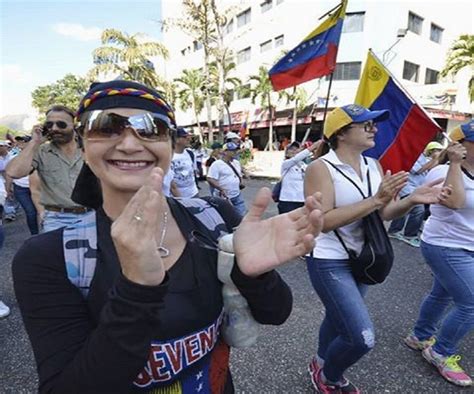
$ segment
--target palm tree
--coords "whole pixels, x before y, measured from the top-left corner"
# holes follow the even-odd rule
[[[93,61],[95,65],[89,72],[90,79],[97,79],[100,74],[119,73],[123,79],[134,80],[155,88],[164,86],[164,81],[156,72],[152,63],[148,58],[160,55],[165,60],[168,56],[168,51],[163,45],[157,42],[144,41],[141,33],[130,35],[115,29],[107,29],[102,32],[101,41],[103,45],[93,51]]]
[[[463,67],[471,67],[471,77],[469,84],[470,102],[474,101],[474,76],[472,76],[472,69],[474,65],[474,35],[464,34],[455,40],[448,51],[446,62],[441,74],[443,77],[449,74],[456,75]]]
[[[233,99],[233,92],[237,90],[242,85],[242,81],[236,77],[232,77],[231,74],[236,68],[236,63],[228,60],[223,64],[219,64],[216,62],[212,62],[209,66],[211,81],[213,86],[213,90],[219,98],[222,98],[222,104],[218,103],[218,108],[223,105],[223,106],[226,111],[229,121],[229,128],[231,125],[231,119],[229,107]],[[220,83],[223,83],[222,94],[219,94],[219,89]],[[220,111],[220,119],[223,119],[223,111]]]
[[[199,120],[199,116],[204,107],[205,101],[204,93],[203,92],[205,84],[205,77],[201,69],[184,69],[180,77],[176,78],[174,81],[182,87],[177,92],[178,99],[180,104],[180,108],[185,111],[191,107],[193,112],[195,121],[198,127],[201,136],[203,136],[203,132]]]
[[[252,75],[249,77],[249,81],[254,82],[253,87],[250,89],[251,101],[254,105],[257,98],[260,98],[260,102],[261,108],[269,111],[269,128],[268,147],[270,151],[273,150],[273,113],[272,96],[273,88],[271,84],[270,80],[268,76],[268,69],[264,66],[260,66],[257,75]]]
[[[293,107],[292,127],[291,132],[291,141],[296,141],[296,134],[297,114],[301,111],[306,107],[308,101],[308,97],[307,93],[305,89],[301,87],[293,87],[290,94],[288,90],[283,90],[279,92],[279,96],[284,99],[286,99],[286,103],[288,104],[292,102],[294,106]]]

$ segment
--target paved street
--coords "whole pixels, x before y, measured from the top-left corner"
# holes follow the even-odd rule
[[[385,284],[371,288],[367,299],[376,329],[376,348],[348,372],[347,376],[365,392],[374,393],[474,393],[474,388],[460,389],[444,381],[419,355],[401,343],[401,339],[411,328],[416,317],[421,299],[430,286],[431,278],[429,271],[423,262],[420,251],[395,240],[396,261],[393,271]],[[245,350],[233,350],[231,366],[237,391],[241,393],[312,393],[311,385],[307,371],[307,365],[315,350],[316,333],[323,316],[323,309],[309,282],[304,263],[298,260],[279,270],[294,291],[294,306],[292,315],[286,323],[279,327],[263,327],[258,346]],[[9,317],[0,321],[0,393],[34,393],[37,389],[37,379],[31,352],[12,289],[10,262],[15,252],[28,234],[23,215],[18,221],[5,225],[6,241],[0,257],[0,298],[13,309]],[[460,351],[464,356],[461,364],[474,375],[474,334],[463,341]],[[259,187],[270,184],[263,180],[252,180],[243,192],[248,202]],[[276,205],[272,203],[268,215],[276,214]]]

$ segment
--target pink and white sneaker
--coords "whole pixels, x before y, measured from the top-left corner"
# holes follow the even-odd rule
[[[458,363],[462,357],[458,355],[447,356],[443,356],[433,351],[432,346],[429,346],[422,351],[422,356],[429,362],[437,368],[441,376],[449,382],[461,387],[471,386],[473,382],[470,376],[462,369]]]

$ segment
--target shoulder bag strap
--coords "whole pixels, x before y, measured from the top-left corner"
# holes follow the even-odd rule
[[[230,166],[230,167],[239,179],[241,182],[242,180],[242,179],[240,175],[238,174],[237,170],[233,167],[231,163],[224,160],[225,163]]]
[[[366,157],[363,157],[364,161],[367,166],[367,170],[368,192],[368,196],[365,196],[365,195],[357,184],[348,176],[333,163],[325,159],[322,159],[330,165],[343,176],[349,181],[353,184],[360,193],[364,199],[367,198],[372,195],[371,183],[370,178],[370,172],[368,166],[368,162]],[[349,253],[348,254],[350,258],[351,254],[349,250],[345,244],[342,238],[336,229],[334,230],[333,230],[336,236],[347,253]]]

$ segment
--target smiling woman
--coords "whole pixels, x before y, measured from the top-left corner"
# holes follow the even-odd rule
[[[180,199],[164,198],[162,191],[163,176],[170,166],[176,127],[173,110],[155,90],[133,82],[113,81],[94,85],[81,102],[78,113],[86,163],[78,179],[73,198],[96,211],[72,226],[43,234],[27,241],[14,258],[13,273],[16,294],[37,362],[41,392],[83,393],[88,392],[133,392],[234,393],[229,367],[229,347],[222,332],[233,320],[224,318],[226,312],[222,284],[218,277],[218,257],[224,254],[216,247],[219,237],[234,230],[232,243],[235,257],[227,250],[231,264],[227,276],[219,278],[235,285],[245,299],[255,320],[263,324],[282,324],[290,314],[292,305],[291,291],[274,268],[311,250],[322,225],[319,195],[309,197],[303,207],[288,214],[260,220],[270,200],[270,190],[264,189],[259,192],[247,215],[243,220],[226,201],[217,198],[197,199]]]

